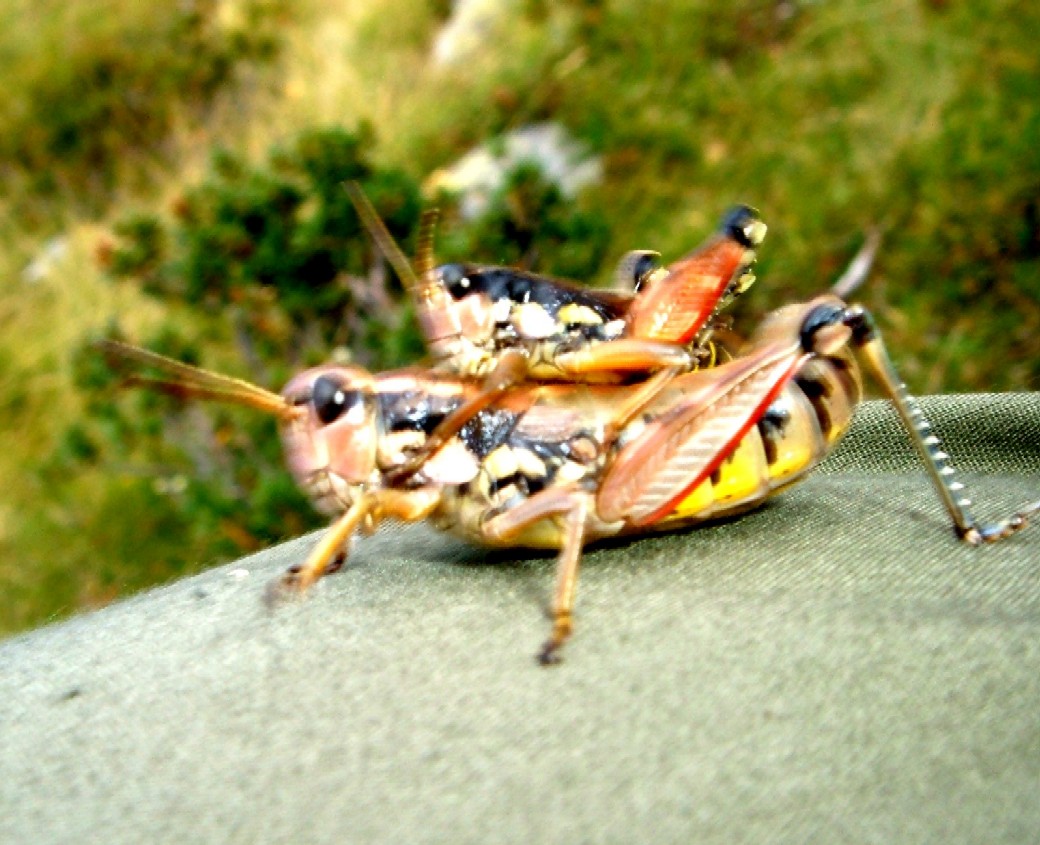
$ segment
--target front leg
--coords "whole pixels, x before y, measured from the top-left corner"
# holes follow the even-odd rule
[[[556,354],[553,362],[565,376],[579,380],[583,376],[608,372],[640,373],[651,372],[661,369],[674,369],[678,371],[686,371],[696,368],[697,360],[683,347],[673,343],[633,338],[618,338],[618,339],[588,344]]]
[[[573,610],[579,565],[585,538],[587,518],[594,504],[592,495],[576,487],[545,490],[514,507],[488,520],[482,527],[482,532],[489,541],[507,540],[517,535],[526,527],[546,518],[556,518],[560,528],[560,551],[557,561],[556,583],[552,607],[553,628],[550,635],[536,656],[542,666],[558,664],[560,660],[559,650],[573,632]]]
[[[300,595],[323,576],[339,569],[345,560],[351,539],[360,526],[370,534],[382,518],[391,517],[406,521],[418,521],[427,517],[440,503],[441,491],[439,487],[430,486],[408,491],[381,489],[362,494],[330,527],[303,564],[294,565],[269,585],[266,597],[268,604],[276,604],[293,595]]]
[[[566,375],[579,379],[583,376],[597,372],[641,371],[654,373],[630,392],[618,407],[605,432],[604,438],[607,443],[630,421],[648,405],[675,376],[696,368],[698,362],[687,350],[677,345],[637,339],[623,338],[563,353],[556,357],[556,363]]]

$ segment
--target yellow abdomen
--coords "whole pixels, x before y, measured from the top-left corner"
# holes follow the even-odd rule
[[[696,487],[665,517],[653,526],[663,530],[685,523],[713,518],[748,509],[765,500],[776,491],[797,481],[816,465],[845,434],[860,393],[859,377],[851,358],[839,356],[811,360],[784,389],[756,425],[747,432],[734,450],[709,477]]]

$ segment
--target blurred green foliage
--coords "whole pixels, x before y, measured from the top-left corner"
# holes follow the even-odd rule
[[[361,183],[393,236],[404,242],[412,236],[422,209],[417,182],[399,169],[373,167],[369,160],[370,134],[365,130],[354,134],[339,129],[315,129],[271,150],[267,163],[254,167],[225,149],[214,152],[209,178],[186,190],[173,201],[174,220],[165,221],[155,214],[138,214],[116,221],[108,264],[114,277],[134,279],[150,296],[213,313],[222,309],[236,329],[240,351],[259,377],[267,374],[266,363],[275,367],[275,374],[320,359],[349,340],[361,363],[378,368],[401,362],[404,353],[421,350],[413,328],[393,313],[393,292],[385,281],[343,185],[349,180]]]
[[[44,222],[72,211],[98,213],[131,174],[126,166],[128,153],[137,160],[138,168],[150,158],[161,157],[163,145],[176,125],[197,123],[217,96],[249,65],[273,61],[280,47],[279,24],[286,13],[280,0],[250,0],[239,4],[234,21],[220,13],[228,5],[220,0],[193,0],[151,7],[146,14],[114,4],[75,10],[49,10],[65,22],[44,29],[49,43],[17,42],[10,33],[4,47],[17,55],[8,57],[14,76],[5,74],[5,97],[0,100],[0,192],[17,199],[12,210],[28,221]],[[59,198],[63,209],[44,202]]]
[[[521,162],[505,174],[504,186],[492,195],[486,209],[471,225],[464,226],[456,237],[448,240],[446,255],[451,258],[535,269],[565,278],[586,280],[592,278],[600,269],[611,244],[611,231],[606,215],[596,209],[584,209],[567,200],[557,184],[544,178],[538,164]]]
[[[959,348],[947,348],[941,378],[933,377],[925,387],[938,391],[945,384],[964,384],[997,390],[1040,386],[1040,114],[1029,94],[1040,81],[1040,61],[1034,51],[1027,56],[1004,55],[984,68],[966,69],[970,82],[942,113],[943,133],[896,158],[888,198],[891,209],[888,270],[893,277],[908,280],[900,299],[913,305],[908,311],[924,338],[943,333]],[[930,327],[917,316],[924,311],[933,322]]]

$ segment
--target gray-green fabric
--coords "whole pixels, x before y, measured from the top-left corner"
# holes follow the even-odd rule
[[[539,669],[532,657],[548,629],[543,609],[552,582],[552,559],[490,556],[419,526],[395,528],[359,543],[349,568],[323,582],[308,599],[269,615],[260,601],[266,583],[310,548],[313,536],[51,627],[0,643],[0,841],[45,843],[328,842],[562,842],[1036,842],[1040,836],[1040,525],[998,546],[972,549],[959,545],[890,408],[866,402],[842,448],[811,479],[756,512],[726,524],[595,549],[587,553],[578,594],[577,631],[559,668]],[[985,516],[1001,515],[1040,495],[1040,393],[934,398],[924,402]]]

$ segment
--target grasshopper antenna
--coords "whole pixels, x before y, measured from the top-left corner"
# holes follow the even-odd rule
[[[831,293],[844,300],[848,300],[849,296],[862,286],[866,280],[872,268],[881,240],[881,233],[879,228],[875,226],[868,231],[865,242],[843,273],[831,288]]]
[[[113,340],[100,340],[93,345],[101,352],[112,369],[128,372],[122,381],[125,386],[144,387],[181,398],[188,397],[247,406],[284,419],[291,417],[293,408],[284,397],[246,381],[201,369],[139,347]],[[156,378],[143,373],[150,370],[162,373],[165,377]]]
[[[432,243],[437,214],[436,210],[424,211],[420,221],[420,226],[416,272],[388,230],[357,181],[350,181],[344,184],[349,197],[359,217],[380,251],[393,268],[407,289],[417,293],[421,288],[420,279],[425,279],[434,269]]]
[[[435,263],[433,249],[433,240],[439,213],[437,209],[428,209],[423,212],[420,219],[416,262],[416,266],[420,279],[430,279],[435,269]]]

